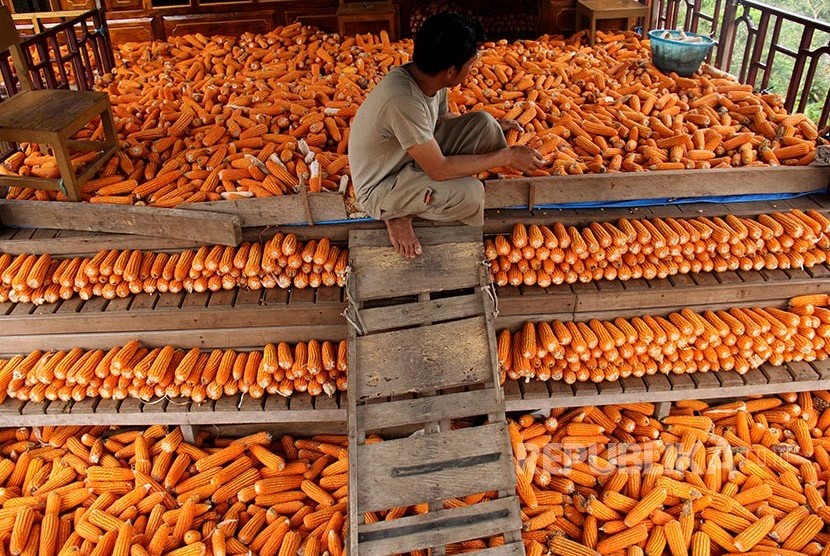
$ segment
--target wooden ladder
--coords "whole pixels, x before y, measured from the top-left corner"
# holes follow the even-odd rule
[[[354,230],[350,232],[351,273],[348,281],[349,355],[349,544],[351,556],[381,556],[431,548],[431,555],[444,555],[448,544],[503,534],[504,544],[473,553],[482,556],[523,555],[519,501],[515,494],[516,477],[499,379],[494,325],[494,301],[489,292],[489,273],[485,266],[481,228],[441,227],[418,230],[424,253],[415,260],[406,260],[391,248],[385,230]],[[365,513],[427,503],[430,512],[387,521],[366,523]],[[411,436],[382,442],[367,441],[367,432],[399,428],[411,432],[413,427],[421,431]],[[499,497],[460,507],[444,508],[443,501],[497,490]],[[452,429],[452,420],[486,416],[486,424]]]

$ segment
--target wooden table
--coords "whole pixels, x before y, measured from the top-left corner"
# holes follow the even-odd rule
[[[583,18],[590,17],[589,36],[589,44],[594,45],[596,33],[596,24],[598,20],[615,19],[626,19],[626,30],[631,29],[638,18],[644,18],[644,29],[648,29],[649,23],[650,6],[634,0],[579,0],[576,9],[576,30],[579,31],[582,27]]]

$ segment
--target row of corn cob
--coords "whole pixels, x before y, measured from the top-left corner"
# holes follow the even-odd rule
[[[656,418],[653,403],[552,410],[548,417],[526,414],[508,423],[521,501],[525,554],[569,556],[629,555],[661,556],[739,554],[797,556],[827,556],[830,543],[830,455],[830,393],[807,392],[713,405],[697,401],[676,402],[668,417]],[[345,437],[325,434],[306,441],[285,436],[276,442],[265,432],[234,440],[199,437],[194,445],[184,441],[180,429],[153,428],[107,432],[105,427],[56,427],[0,430],[0,547],[12,554],[45,555],[191,556],[236,554],[339,555],[344,551],[348,458]],[[366,522],[394,519],[429,511],[425,504],[365,514]],[[448,555],[497,547],[504,539],[494,537],[450,545]],[[444,507],[459,507],[490,499],[491,492],[444,501]]]
[[[485,240],[485,251],[494,281],[500,286],[536,285],[543,287],[565,283],[588,282],[597,280],[662,279],[668,275],[733,270],[767,270],[810,267],[826,262],[830,244],[830,219],[815,210],[802,211],[795,209],[784,213],[775,212],[750,218],[728,215],[724,217],[621,219],[616,222],[596,222],[581,228],[556,223],[550,226],[515,224],[511,235],[500,235]]]
[[[388,34],[339,37],[294,24],[263,35],[246,34],[239,38],[188,35],[161,42],[123,45],[117,69],[100,83],[111,98],[122,149],[83,190],[83,197],[94,202],[175,206],[179,204],[246,196],[262,197],[292,193],[302,178],[312,191],[339,189],[348,173],[347,147],[352,116],[376,82],[391,68],[411,59],[411,41],[390,42]],[[448,93],[450,111],[484,110],[498,118],[516,119],[524,129],[507,132],[508,144],[525,144],[538,149],[549,164],[533,174],[552,175],[764,165],[806,165],[814,159],[817,128],[804,114],[788,114],[779,95],[757,93],[711,67],[690,78],[663,74],[651,63],[649,43],[630,33],[602,35],[598,44],[588,49],[579,36],[566,41],[553,36],[513,43],[487,43],[467,82]],[[30,144],[3,164],[2,173],[55,177],[59,174],[54,158]],[[12,187],[8,196],[20,199],[63,198],[57,193]],[[495,168],[481,177],[518,175],[512,168]],[[99,139],[104,129],[99,125],[81,131],[85,138]],[[76,165],[87,163],[88,153],[74,158]]]
[[[511,234],[485,239],[485,253],[495,282],[501,286],[536,285],[543,287],[580,281],[664,278],[668,275],[716,271],[811,267],[826,262],[829,245],[830,219],[815,210],[762,214],[753,218],[733,216],[685,219],[622,219],[617,222],[595,222],[581,229],[559,223],[548,226],[516,224]],[[199,292],[245,287],[250,289],[333,286],[343,286],[348,264],[348,251],[332,244],[328,238],[300,243],[294,234],[278,234],[266,242],[246,242],[238,247],[208,246],[173,254],[123,250],[104,250],[89,258],[53,259],[47,254],[0,255],[0,301],[50,303],[78,295],[85,300],[97,295],[110,299],[140,293],[192,291]]]
[[[180,291],[197,292],[227,290],[242,287],[254,290],[274,288],[340,286],[344,285],[348,260],[348,251],[330,243],[328,238],[301,243],[294,234],[279,233],[266,242],[244,242],[239,247],[207,246],[172,254],[127,250],[101,250],[94,257],[54,259],[47,254],[0,255],[0,301],[29,302],[39,305],[79,295],[84,300],[98,295],[108,299],[142,293],[167,292],[176,293]]]
[[[830,455],[830,393],[824,391],[791,394],[712,405],[699,401],[676,402],[666,418],[656,418],[653,403],[553,410],[548,418],[526,414],[510,425],[523,513],[527,554],[569,556],[625,555],[630,556],[697,556],[750,554],[754,556],[825,556],[830,553]]]
[[[735,371],[742,374],[765,363],[780,365],[786,362],[823,360],[830,354],[830,309],[807,304],[783,310],[776,308],[738,308],[698,313],[688,309],[662,316],[647,316],[603,321],[595,319],[585,322],[566,321],[525,323],[520,331],[502,330],[498,336],[498,358],[503,376],[513,379],[563,380],[568,383],[613,381],[630,376],[640,377],[653,374]]]
[[[188,398],[197,403],[241,392],[258,399],[267,393],[289,396],[296,392],[306,392],[312,396],[329,395],[346,388],[347,354],[345,341],[336,342],[311,340],[291,345],[284,342],[266,345],[262,351],[239,352],[229,349],[204,352],[195,347],[187,351],[168,346],[150,349],[134,341],[107,351],[76,348],[67,351],[45,352],[37,351],[0,361],[0,401],[6,397],[37,402],[46,400],[79,401],[88,397],[111,399],[137,398],[147,401],[155,397]]]
[[[344,436],[328,435],[300,441],[284,435],[276,443],[269,433],[258,433],[234,440],[184,442],[181,430],[155,426],[142,430],[107,431],[106,427],[45,427],[41,429],[3,429],[0,433],[0,553],[29,556],[191,556],[248,554],[294,556],[301,550],[305,556],[340,556],[344,550],[344,528],[347,503],[347,453]]]

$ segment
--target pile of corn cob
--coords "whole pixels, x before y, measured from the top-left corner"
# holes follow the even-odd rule
[[[93,202],[165,206],[219,199],[290,194],[303,179],[312,191],[343,189],[348,175],[347,147],[351,121],[363,99],[390,68],[411,60],[412,41],[390,42],[387,34],[341,37],[293,24],[262,35],[245,34],[239,38],[194,34],[151,43],[130,43],[119,47],[120,65],[100,85],[110,96],[122,149],[84,189],[81,196]],[[534,41],[487,43],[467,82],[448,93],[449,110],[456,113],[483,109],[498,118],[516,119],[524,129],[507,132],[508,144],[536,147],[549,164],[532,174],[545,175],[721,168],[758,165],[805,165],[814,159],[818,129],[804,114],[788,114],[779,95],[758,93],[711,67],[689,78],[663,74],[651,62],[649,43],[633,33],[599,34],[599,42],[587,49],[580,36],[567,40],[546,36]],[[24,145],[25,150],[7,160],[0,173],[54,177],[59,174],[54,159],[35,145]],[[63,199],[63,194],[12,187],[7,196],[18,199]],[[483,173],[482,177],[517,176],[515,169],[502,167]],[[102,125],[81,130],[85,138],[100,138]],[[72,160],[78,167],[89,162],[90,153],[81,153]]]
[[[267,344],[262,351],[238,352],[231,350],[217,350],[203,352],[196,348],[185,351],[169,346],[151,349],[142,347],[137,340],[107,351],[75,348],[68,351],[46,352],[36,351],[7,360],[0,360],[0,402],[6,397],[37,402],[46,400],[79,401],[89,397],[112,399],[138,398],[147,401],[157,397],[188,398],[196,403],[242,392],[254,398],[260,398],[267,393],[289,396],[296,392],[306,392],[311,395],[333,395],[337,390],[346,390],[347,353],[345,341],[338,342],[310,340],[292,345],[285,343]]]
[[[298,241],[295,235],[278,233],[270,240],[263,242],[244,242],[239,247],[207,246],[172,254],[148,252],[137,250],[102,250],[93,257],[56,259],[47,254],[0,255],[0,301],[29,302],[38,305],[79,296],[83,299],[100,296],[109,299],[141,293],[167,292],[176,293],[181,291],[196,292],[227,290],[242,287],[254,290],[275,288],[337,286],[344,285],[348,260],[348,251],[331,244],[329,239],[311,240],[304,244]]]
[[[500,286],[538,285],[544,287],[565,283],[588,282],[597,280],[662,279],[669,275],[730,270],[766,270],[810,267],[826,262],[830,243],[830,220],[816,210],[794,210],[785,213],[775,212],[751,218],[728,215],[723,218],[685,218],[621,219],[616,222],[595,222],[582,228],[555,223],[552,227],[516,224],[511,235],[499,235],[485,241],[485,250],[494,281]]]
[[[3,456],[0,460],[0,548],[3,554],[53,556],[59,554],[94,556],[223,556],[227,554],[296,555],[301,548],[305,556],[342,555],[347,491],[347,453],[344,436],[331,435],[296,441],[285,435],[276,444],[269,433],[258,433],[235,440],[218,439],[211,443],[191,444],[183,441],[181,431],[154,426],[147,429],[109,433],[105,427],[46,427],[42,429],[3,429],[0,435]]]
[[[498,357],[502,373],[511,379],[563,380],[569,383],[589,381],[599,382],[655,374],[732,371],[742,374],[767,362],[777,365],[792,361],[809,361],[825,359],[830,351],[830,308],[814,305],[814,295],[791,299],[792,306],[785,310],[774,308],[737,308],[699,313],[686,309],[666,316],[648,316],[610,321],[591,320],[587,322],[526,322],[520,332],[501,331],[498,336]],[[815,299],[827,304],[827,295],[816,295]]]
[[[527,555],[590,556],[617,554],[660,556],[729,554],[827,556],[830,537],[827,478],[830,474],[830,393],[813,391],[709,406],[699,401],[676,402],[668,417],[657,419],[651,403],[553,410],[547,418],[525,414],[509,425],[522,508],[523,536]],[[348,457],[345,437],[330,434],[300,441],[284,435],[277,443],[265,432],[234,440],[198,438],[195,445],[184,441],[180,429],[152,428],[109,433],[103,426],[0,430],[0,548],[12,554],[123,556],[256,554],[294,556],[341,555],[344,551]],[[367,521],[387,520],[429,511],[416,505],[365,515]],[[503,540],[498,537],[450,545],[448,555],[498,546]],[[458,507],[489,499],[486,493],[444,502],[445,507]]]
[[[667,418],[657,419],[650,403],[554,410],[547,419],[526,414],[510,426],[524,516],[527,555],[592,556],[616,554],[658,556],[737,554],[797,556],[826,556],[830,551],[830,491],[827,486],[830,468],[830,393],[806,392],[709,406],[703,401],[678,401]]]

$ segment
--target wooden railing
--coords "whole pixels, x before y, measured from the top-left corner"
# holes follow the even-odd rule
[[[798,112],[808,110],[821,129],[830,124],[830,81],[819,82],[817,78],[822,64],[830,65],[830,23],[814,19],[752,0],[718,0],[704,9],[702,0],[654,0],[652,19],[654,28],[678,28],[711,36],[718,41],[709,61],[718,68],[733,74],[742,82],[749,83],[758,91],[770,90],[783,96],[787,110]],[[797,44],[788,44],[781,31],[791,29],[788,35],[797,37]],[[775,82],[785,82],[787,86],[775,88]]]
[[[94,88],[96,75],[111,72],[115,63],[104,11],[100,8],[82,12],[47,12],[36,14],[14,14],[17,20],[34,20],[33,27],[42,31],[24,39],[20,43],[27,61],[34,86],[39,89],[67,89],[90,90]],[[15,94],[20,88],[8,50],[0,54],[0,71],[5,97]],[[43,25],[41,20],[63,18],[67,20],[53,25]]]

